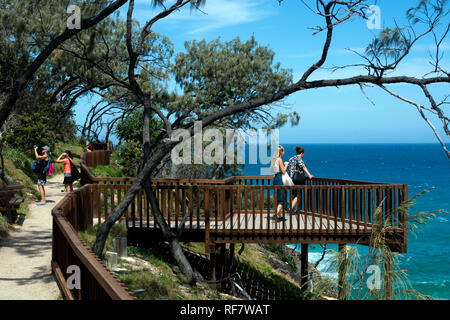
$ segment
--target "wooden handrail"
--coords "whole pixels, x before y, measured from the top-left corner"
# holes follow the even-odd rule
[[[92,208],[91,203],[95,202],[92,198],[92,185],[87,185],[69,194],[52,209],[53,222],[52,268],[60,286],[67,299],[88,300],[94,299],[97,300],[109,299],[118,300],[134,300],[136,299],[120,281],[114,276],[109,271],[86,244],[82,241],[77,232],[92,223]],[[81,284],[81,288],[77,289],[70,289],[67,284],[68,277],[72,274],[66,274],[66,269],[72,265],[76,266],[80,269]],[[91,213],[87,212],[90,208]]]

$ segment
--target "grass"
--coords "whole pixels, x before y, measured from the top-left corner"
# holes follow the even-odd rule
[[[8,222],[6,217],[0,216],[0,240],[8,235],[8,228],[9,230]]]
[[[287,263],[290,267],[296,271],[297,271],[297,265],[294,257],[291,253],[290,255],[289,249],[284,245],[278,244],[262,244],[261,246],[265,249],[275,254],[281,260]]]
[[[117,236],[126,236],[127,234],[126,225],[122,223],[116,223],[111,229],[108,235],[103,254],[108,250],[113,247],[113,239]],[[95,243],[96,235],[101,225],[101,224],[97,223],[97,224],[89,226],[83,231],[79,231],[79,235],[83,241],[85,241],[88,246],[93,247],[94,243]]]
[[[121,170],[121,169],[116,166],[116,165],[111,164],[109,165],[99,165],[95,168],[92,171],[95,176],[100,177],[123,177],[125,176]]]
[[[189,285],[185,276],[180,272],[178,267],[165,262],[163,257],[154,250],[134,247],[128,247],[129,254],[142,258],[151,264],[153,269],[149,270],[130,271],[129,273],[119,275],[119,279],[133,292],[139,291],[136,295],[139,300],[212,300],[229,299],[229,296],[221,294],[216,291],[211,289],[207,284],[200,282],[195,286]]]
[[[217,292],[211,289],[204,283],[200,283],[196,286],[189,285],[187,279],[180,271],[178,267],[167,262],[155,251],[149,249],[134,247],[128,247],[128,255],[138,257],[146,261],[152,266],[151,270],[147,269],[141,270],[132,270],[128,264],[123,266],[128,269],[128,273],[118,275],[119,280],[127,286],[132,292],[139,291],[136,295],[140,300],[199,300],[222,299],[224,295]],[[112,228],[105,245],[105,251],[113,246],[113,240],[116,235],[126,236],[126,231],[125,224],[117,223]],[[96,224],[79,233],[80,237],[86,242],[88,246],[92,247],[95,241],[96,234],[101,224]]]

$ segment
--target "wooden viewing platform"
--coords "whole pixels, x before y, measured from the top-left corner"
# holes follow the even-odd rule
[[[217,244],[230,243],[285,243],[322,244],[327,243],[342,244],[355,243],[368,245],[372,229],[373,217],[378,207],[382,210],[383,222],[388,219],[392,226],[389,244],[394,251],[407,252],[407,210],[398,210],[401,203],[407,199],[407,185],[320,178],[314,178],[302,186],[273,186],[271,176],[260,176],[246,177],[234,176],[221,180],[199,179],[192,180],[182,179],[152,179],[153,185],[163,216],[170,227],[176,232],[186,215],[181,241],[199,241],[205,243],[206,252],[214,252]],[[94,177],[89,168],[101,164],[109,164],[109,151],[101,150],[84,154],[81,169],[84,183],[92,184],[94,213],[96,219],[105,219],[120,201],[134,179],[130,178],[112,178]],[[147,204],[147,198],[145,192],[141,190],[128,208],[124,218],[128,227],[128,234],[131,241],[143,242],[161,239],[160,227],[154,222],[151,208]],[[281,190],[285,200],[282,215],[286,221],[277,222],[273,219],[277,194],[277,190]],[[290,204],[294,196],[293,191],[299,192],[298,205],[291,211]]]
[[[307,288],[308,262],[308,244],[339,244],[339,250],[346,244],[356,244],[369,245],[376,210],[379,208],[383,222],[387,222],[392,226],[387,237],[387,245],[396,252],[407,252],[407,211],[400,204],[407,199],[407,185],[320,178],[309,179],[305,186],[272,186],[272,176],[241,177],[234,176],[221,180],[198,179],[194,180],[178,179],[152,179],[152,185],[165,221],[176,234],[182,229],[180,241],[205,242],[205,251],[210,254],[212,268],[211,279],[224,276],[226,244],[229,244],[230,261],[232,261],[236,243],[278,243],[301,244],[301,260],[302,290]],[[52,266],[60,284],[64,287],[65,276],[59,271],[73,264],[82,264],[85,275],[82,281],[86,283],[83,290],[65,290],[66,297],[73,299],[83,299],[87,297],[107,297],[113,299],[134,299],[111,275],[79,238],[76,232],[105,219],[121,201],[135,178],[114,178],[96,177],[90,170],[99,165],[108,165],[110,161],[111,145],[105,144],[81,155],[81,180],[83,187],[67,195],[53,211],[54,222]],[[141,189],[128,207],[121,221],[127,224],[128,243],[134,245],[146,245],[162,239],[161,230],[154,220],[145,192]],[[282,192],[284,200],[282,215],[286,221],[277,222],[273,219],[278,189]],[[298,205],[291,211],[290,204],[296,191],[299,196]],[[220,252],[219,260],[222,264],[217,264],[216,252],[219,248]],[[386,291],[391,292],[393,288],[386,286]],[[339,284],[343,281],[340,273]]]

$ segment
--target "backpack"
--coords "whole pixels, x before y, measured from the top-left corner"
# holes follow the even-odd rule
[[[52,160],[53,159],[49,156],[48,155],[48,160],[47,164],[43,170],[43,172],[44,174],[49,173],[50,166],[53,165]]]
[[[293,181],[295,185],[301,185],[305,184],[306,178],[304,172],[298,165],[298,163],[296,163],[295,168],[295,170],[292,177],[292,181]]]
[[[48,171],[48,176],[52,176],[51,175],[54,169],[54,164],[52,163],[50,163]]]
[[[81,175],[77,168],[74,164],[73,161],[69,160],[70,161],[71,175],[72,181],[75,181],[80,179],[81,177]]]

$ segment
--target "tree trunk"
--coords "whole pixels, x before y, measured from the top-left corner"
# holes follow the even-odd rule
[[[94,245],[93,250],[97,256],[101,256],[104,248],[107,237],[111,228],[114,224],[117,221],[122,217],[127,208],[135,197],[144,184],[144,181],[148,180],[151,174],[164,157],[173,147],[176,143],[172,142],[164,143],[162,142],[156,146],[152,155],[148,161],[145,164],[141,172],[137,176],[131,185],[129,191],[125,194],[123,199],[107,218],[98,231]]]
[[[164,238],[168,240],[172,255],[183,273],[187,278],[190,284],[193,285],[196,283],[196,278],[193,270],[189,262],[185,256],[175,234],[171,231],[170,226],[168,226],[160,210],[159,205],[151,185],[150,179],[145,179],[144,185],[148,200],[150,203],[155,220],[161,229]],[[144,108],[144,120],[143,135],[144,157],[144,165],[150,158],[150,119],[152,115],[150,104],[151,103],[150,99],[145,99]]]
[[[180,245],[176,236],[170,229],[162,215],[160,211],[158,203],[151,185],[149,178],[145,183],[145,190],[151,206],[155,219],[156,223],[160,226],[163,236],[169,243],[171,253],[176,262],[183,274],[187,277],[188,281],[191,285],[195,285],[197,278],[195,273],[189,262],[185,256]]]
[[[341,244],[339,244],[338,269],[338,299],[340,300],[344,300],[346,299],[347,291],[347,263],[346,254],[347,254],[346,250],[345,245]]]
[[[390,256],[385,258],[384,265],[384,300],[393,300],[393,258]]]

